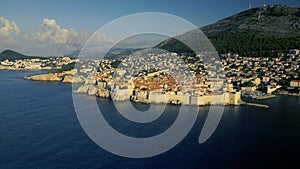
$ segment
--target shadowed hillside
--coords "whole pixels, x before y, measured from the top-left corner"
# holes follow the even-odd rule
[[[216,23],[200,28],[212,42],[216,49],[220,54],[230,52],[237,53],[244,56],[277,56],[278,53],[287,51],[294,48],[300,49],[300,7],[292,7],[276,5],[272,6],[269,5],[251,9],[221,20]],[[171,38],[161,43],[156,47],[163,49],[179,53],[191,52],[189,48],[174,38]],[[187,36],[192,33],[186,33],[179,36]]]
[[[11,61],[18,60],[28,59],[35,58],[43,58],[41,57],[33,56],[29,56],[16,52],[12,50],[6,50],[0,53],[0,61],[2,61],[7,59]]]

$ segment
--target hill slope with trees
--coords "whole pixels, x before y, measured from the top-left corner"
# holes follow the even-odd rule
[[[213,24],[200,28],[210,40],[218,52],[221,54],[230,52],[239,54],[245,56],[276,56],[282,52],[286,52],[290,49],[300,49],[300,7],[293,7],[277,5],[264,5],[264,6],[247,10],[219,21]],[[160,43],[155,47],[179,53],[190,53],[191,51],[187,46],[174,38],[170,38]],[[186,33],[178,36],[186,36],[191,35],[191,33]]]

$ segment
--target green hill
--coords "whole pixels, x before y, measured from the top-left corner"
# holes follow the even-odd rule
[[[4,51],[0,53],[0,61],[6,60],[7,59],[11,61],[18,60],[26,59],[37,58],[41,58],[43,57],[33,56],[28,56],[17,52],[12,50],[4,50]]]
[[[300,7],[292,7],[276,5],[273,6],[269,5],[244,11],[240,13],[219,21],[216,23],[200,28],[210,40],[220,54],[230,52],[237,53],[244,56],[277,56],[278,53],[282,52],[286,52],[290,49],[300,49]],[[174,38],[170,38],[156,46],[156,47],[170,51],[181,53],[192,52],[189,48]],[[192,33],[186,33],[179,36],[185,36],[192,35]]]

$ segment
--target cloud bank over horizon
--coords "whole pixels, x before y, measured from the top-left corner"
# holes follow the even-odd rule
[[[15,50],[30,55],[58,56],[65,54],[73,53],[75,51],[81,49],[84,44],[89,38],[92,34],[84,30],[80,31],[76,30],[72,28],[64,28],[59,25],[55,19],[45,18],[42,20],[41,27],[41,31],[29,34],[21,31],[16,22],[5,18],[0,16],[0,51],[8,49]],[[114,42],[111,38],[105,35],[100,35],[96,38],[99,38],[99,41],[110,44]]]
[[[38,32],[32,35],[33,39],[34,39],[40,42],[45,43],[59,45],[66,45],[64,44],[77,46],[78,45],[82,45],[82,43],[88,39],[89,35],[86,31],[78,31],[72,28],[69,29],[63,28],[62,29],[60,25],[58,25],[55,19],[52,19],[44,18],[41,25],[44,31],[45,32]]]

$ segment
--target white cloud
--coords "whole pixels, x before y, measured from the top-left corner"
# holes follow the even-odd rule
[[[98,32],[94,34],[93,35],[90,40],[89,38],[91,34],[85,31],[79,31],[72,28],[63,28],[57,23],[55,19],[50,19],[44,18],[41,25],[44,31],[35,33],[30,36],[27,36],[27,39],[31,38],[35,41],[40,43],[41,48],[45,48],[41,46],[48,46],[46,47],[50,49],[53,48],[57,49],[52,52],[56,51],[62,53],[62,52],[67,53],[71,53],[82,48],[84,44],[88,39],[90,43],[92,41],[94,42],[88,44],[93,44],[99,48],[99,45],[103,48],[110,45],[114,42],[111,38],[106,35],[102,34]]]
[[[82,48],[84,44],[90,37],[91,33],[84,31],[79,31],[72,28],[64,28],[59,25],[55,19],[51,19],[43,18],[41,26],[43,30],[39,32],[29,33],[21,32],[18,26],[14,21],[10,21],[0,16],[0,53],[2,50],[9,49],[16,50],[27,54],[34,55],[42,55],[57,56],[65,54],[71,53]],[[115,42],[112,39],[106,35],[99,33],[95,33],[89,41],[93,41],[93,43],[88,43],[95,45],[99,49],[105,48],[109,46]]]
[[[77,46],[81,45],[88,39],[89,35],[86,31],[76,31],[75,29],[69,28],[71,29],[61,28],[61,26],[57,24],[56,20],[44,18],[42,22],[42,26],[44,30],[44,32],[39,32],[32,35],[33,38],[38,41],[41,42],[58,45],[66,45]]]
[[[8,37],[14,34],[17,34],[17,36],[20,32],[20,30],[16,23],[13,21],[8,20],[2,17],[0,17],[0,36],[4,37]]]

